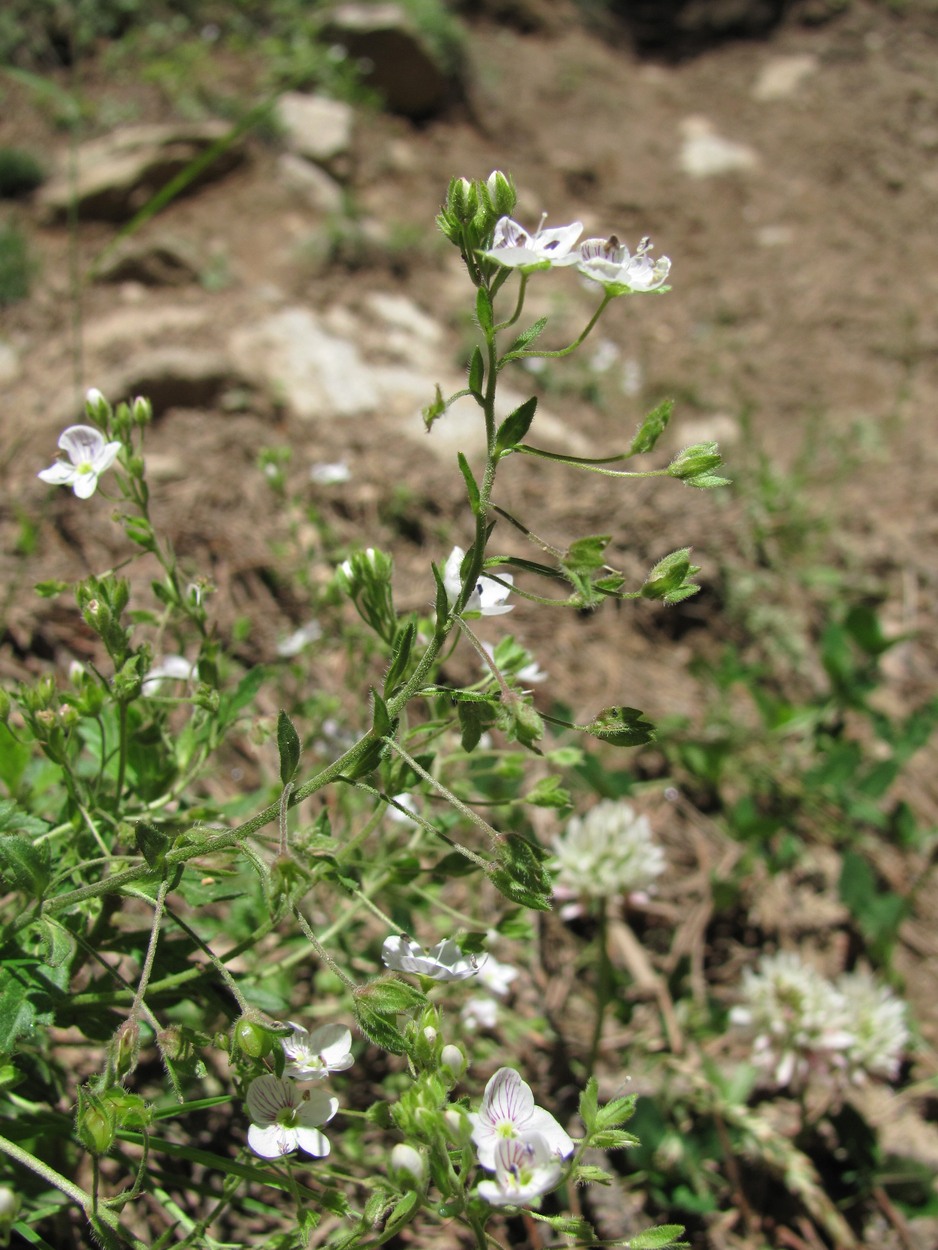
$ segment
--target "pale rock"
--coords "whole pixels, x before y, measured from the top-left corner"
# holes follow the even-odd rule
[[[178,347],[156,349],[148,352],[134,351],[131,361],[105,392],[108,396],[127,397],[143,395],[150,399],[156,416],[171,408],[208,409],[223,407],[226,394],[236,389],[249,390],[257,389],[253,379],[234,366],[228,356],[222,352]]]
[[[724,137],[718,134],[710,120],[698,114],[684,119],[681,124],[683,139],[679,160],[681,169],[692,178],[704,178],[734,172],[752,170],[758,163],[758,156],[750,147]]]
[[[185,240],[165,236],[148,240],[132,238],[123,241],[107,254],[95,274],[96,280],[109,283],[138,283],[146,287],[159,286],[179,286],[198,282],[201,270],[200,258],[195,248]]]
[[[752,95],[755,100],[768,102],[788,98],[795,94],[805,79],[817,71],[819,64],[817,57],[810,54],[776,56],[767,61],[760,71],[753,88]]]
[[[127,305],[88,322],[84,329],[84,349],[92,355],[105,357],[118,354],[125,359],[129,345],[140,347],[165,345],[167,337],[175,335],[185,338],[191,336],[192,331],[207,325],[212,315],[211,309],[198,305],[172,304],[155,304],[151,300],[141,302],[133,297],[131,308]],[[120,289],[122,297],[141,289],[134,284],[128,284]]]
[[[0,383],[6,383],[14,381],[20,373],[20,364],[18,354],[11,344],[0,341]]]
[[[289,153],[282,153],[277,163],[277,172],[284,185],[299,196],[311,211],[325,216],[340,214],[344,208],[344,195],[341,185],[323,169],[300,156]]]
[[[289,91],[281,96],[276,105],[275,118],[283,133],[284,142],[288,150],[317,164],[335,168],[338,162],[347,164],[353,136],[354,111],[348,104],[323,96]]]
[[[80,217],[117,221],[130,218],[170,181],[231,133],[231,125],[218,121],[127,126],[79,145],[77,151],[77,175],[73,180],[70,157],[65,157],[56,175],[42,187],[36,198],[40,211],[46,219],[59,221],[66,218],[74,201]],[[244,159],[244,140],[239,139],[222,147],[210,162],[190,183],[188,190],[225,174]]]

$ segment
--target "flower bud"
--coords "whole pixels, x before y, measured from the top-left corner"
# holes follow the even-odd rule
[[[151,401],[147,398],[138,395],[132,402],[131,414],[134,422],[138,425],[143,426],[150,423],[153,417],[153,410]]]
[[[492,210],[496,217],[511,216],[517,201],[517,196],[511,179],[501,171],[497,170],[491,173],[485,184],[486,195]]]
[[[96,1155],[106,1154],[113,1144],[116,1133],[116,1117],[114,1108],[103,1098],[83,1087],[79,1090],[78,1105],[76,1116],[76,1130],[80,1141],[92,1153]]]
[[[461,1146],[467,1144],[471,1138],[473,1126],[466,1112],[460,1108],[450,1107],[444,1113],[444,1118],[447,1135],[456,1146]]]
[[[233,1030],[233,1053],[241,1052],[249,1058],[258,1059],[266,1057],[270,1052],[273,1046],[274,1038],[272,1034],[255,1020],[243,1015],[236,1023]]]
[[[9,1244],[9,1235],[13,1224],[17,1218],[21,1204],[21,1196],[12,1189],[5,1185],[0,1187],[0,1246],[5,1246]]]
[[[458,1080],[465,1070],[467,1065],[465,1056],[459,1047],[453,1044],[448,1044],[443,1047],[440,1056],[441,1066],[449,1069],[454,1079]]]
[[[137,1065],[140,1047],[140,1032],[139,1025],[136,1020],[129,1019],[120,1026],[111,1042],[110,1051],[110,1059],[115,1073],[120,1080],[133,1072]]]
[[[89,416],[103,426],[109,420],[111,413],[110,405],[100,390],[93,387],[86,392],[85,401],[86,411]]]
[[[392,1177],[402,1188],[419,1190],[423,1188],[426,1177],[426,1166],[424,1158],[414,1147],[406,1143],[397,1143],[392,1149],[390,1157],[389,1170]]]

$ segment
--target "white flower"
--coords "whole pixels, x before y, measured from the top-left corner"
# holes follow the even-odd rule
[[[603,800],[592,807],[584,816],[571,818],[563,834],[553,840],[557,864],[557,884],[559,889],[596,897],[607,897],[647,889],[664,870],[666,863],[663,851],[656,842],[647,818],[636,814],[630,805],[621,801]]]
[[[460,1016],[464,1026],[467,1030],[472,1031],[479,1029],[493,1030],[496,1026],[498,1018],[498,1001],[492,996],[473,996],[466,1000],[461,1009]]]
[[[510,586],[513,582],[512,574],[504,574],[502,580],[510,585],[504,586],[490,577],[480,576],[472,593],[464,608],[464,613],[477,612],[484,616],[501,615],[512,610],[513,605],[507,605],[505,601],[510,593]],[[461,547],[455,546],[451,552],[444,567],[443,581],[450,603],[455,603],[459,597],[462,587],[459,569],[466,554]]]
[[[813,1071],[827,1079],[846,1068],[845,1054],[855,1043],[845,1006],[845,999],[835,986],[792,951],[762,957],[757,970],[745,968],[742,979],[743,1003],[731,1010],[730,1021],[753,1035],[753,1061],[780,1087],[802,1088]]]
[[[99,476],[111,466],[121,449],[121,442],[107,442],[101,432],[93,427],[81,424],[68,427],[61,435],[58,441],[58,447],[67,453],[68,461],[58,460],[50,467],[39,472],[37,476],[42,480],[53,485],[70,485],[77,497],[85,499],[94,494]]]
[[[509,986],[518,977],[518,970],[511,965],[500,962],[489,954],[479,970],[478,982],[498,998],[504,998],[508,995]]]
[[[322,636],[322,628],[318,621],[311,620],[278,642],[276,648],[278,656],[282,658],[291,658],[297,655],[309,644],[319,640]]]
[[[312,1156],[323,1157],[329,1154],[330,1143],[317,1127],[332,1119],[338,1108],[338,1100],[317,1089],[304,1088],[293,1081],[266,1074],[253,1079],[247,1091],[246,1107],[252,1122],[248,1132],[248,1144],[255,1153],[264,1158],[277,1159],[299,1148]]]
[[[161,688],[164,682],[173,681],[190,681],[197,676],[197,664],[180,655],[172,654],[163,657],[161,661],[150,669],[145,676],[142,683],[142,688],[146,689],[149,685],[156,688],[148,693],[154,693]]]
[[[500,1140],[494,1148],[494,1180],[483,1180],[477,1187],[478,1195],[492,1206],[521,1206],[533,1203],[557,1185],[563,1172],[563,1167],[542,1135],[531,1133],[518,1138]]]
[[[310,480],[319,485],[329,485],[345,483],[351,479],[351,473],[349,467],[345,461],[338,462],[323,462],[312,465],[309,474]]]
[[[567,265],[575,263],[578,257],[571,253],[582,231],[582,223],[576,222],[564,227],[544,229],[545,214],[533,236],[511,218],[502,216],[496,224],[491,248],[482,253],[484,257],[508,268],[520,268],[524,271],[546,268],[556,265]]]
[[[486,1085],[479,1112],[469,1114],[473,1125],[472,1137],[481,1166],[491,1171],[495,1169],[496,1149],[499,1142],[537,1134],[542,1137],[550,1153],[561,1158],[568,1158],[575,1149],[573,1141],[549,1112],[535,1105],[532,1091],[515,1070],[505,1067],[496,1072]]]
[[[667,281],[671,265],[670,259],[664,256],[653,262],[648,255],[652,245],[646,237],[641,240],[634,255],[630,255],[628,248],[621,244],[614,235],[607,239],[591,239],[583,241],[577,250],[577,269],[584,277],[602,284],[612,294],[657,290]]]
[[[437,944],[428,951],[404,935],[387,937],[383,945],[382,958],[385,965],[391,969],[428,977],[443,982],[464,980],[477,974],[481,965],[475,956],[464,956],[453,939],[447,939]]]
[[[843,975],[836,981],[836,988],[842,997],[845,1015],[845,1023],[852,1036],[846,1052],[846,1059],[855,1079],[862,1079],[862,1074],[867,1073],[889,1079],[895,1078],[909,1037],[905,1004],[895,996],[889,988],[878,983],[867,971],[857,971]]]
[[[285,1070],[287,1075],[299,1080],[318,1080],[327,1077],[331,1072],[342,1071],[352,1066],[354,1060],[350,1051],[351,1034],[348,1028],[335,1024],[324,1024],[311,1033],[302,1026],[291,1021],[290,1024],[294,1031],[293,1036],[283,1039],[282,1046],[288,1061]]]

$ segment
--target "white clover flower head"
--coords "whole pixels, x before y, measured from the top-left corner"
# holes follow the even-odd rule
[[[581,221],[563,227],[544,229],[545,213],[533,236],[510,217],[501,217],[496,224],[491,247],[482,253],[483,257],[507,268],[519,268],[523,273],[556,266],[564,266],[576,263],[578,258],[572,251],[583,229]]]
[[[648,820],[624,801],[602,800],[582,816],[571,818],[564,832],[554,839],[558,891],[597,897],[606,897],[647,890],[666,868],[664,852],[655,840]]]
[[[354,1061],[351,1052],[351,1034],[348,1028],[335,1024],[324,1024],[312,1032],[290,1020],[293,1036],[282,1039],[282,1046],[287,1059],[285,1074],[299,1080],[322,1080],[332,1072],[343,1071],[351,1067]]]
[[[61,459],[37,474],[40,479],[52,485],[70,485],[76,496],[82,499],[90,498],[96,490],[99,476],[112,465],[121,449],[121,443],[117,441],[108,442],[100,431],[88,425],[79,424],[66,428],[59,438],[58,447],[68,455],[68,461]]]
[[[276,648],[278,656],[282,658],[292,658],[299,654],[309,645],[322,637],[322,626],[314,619],[301,626],[278,642]]]
[[[506,585],[485,576],[480,576],[463,610],[464,614],[478,613],[484,616],[502,615],[512,610],[513,606],[505,603],[513,580],[512,574],[503,574],[501,579]],[[446,560],[443,573],[443,583],[450,603],[455,603],[459,597],[462,587],[460,568],[466,552],[460,547],[455,546]]]
[[[835,986],[793,952],[782,951],[762,958],[756,970],[745,968],[742,979],[743,1002],[730,1012],[731,1023],[743,1028],[753,1036],[752,1059],[758,1068],[779,1087],[802,1088],[813,1072],[828,1077],[843,1073],[846,1067],[846,1055],[855,1040],[848,1021],[844,997]]]
[[[641,240],[634,254],[613,235],[606,239],[593,238],[583,241],[577,250],[576,263],[578,272],[586,278],[599,283],[614,295],[655,290],[664,285],[669,275],[671,263],[667,256],[653,261],[648,254],[652,246],[648,237]]]
[[[847,1063],[854,1081],[862,1081],[864,1073],[892,1080],[897,1076],[901,1060],[909,1039],[905,1004],[887,987],[877,982],[869,972],[860,970],[840,976],[835,985],[842,998],[847,1026],[852,1036],[846,1052]]]
[[[572,1155],[575,1148],[574,1142],[550,1113],[536,1105],[531,1089],[514,1069],[504,1067],[499,1069],[487,1083],[479,1111],[469,1115],[473,1125],[472,1140],[476,1148],[480,1165],[490,1171],[495,1169],[496,1148],[499,1142],[537,1134],[542,1137],[551,1155],[564,1159]]]
[[[255,1153],[264,1158],[275,1159],[291,1153],[298,1148],[315,1157],[326,1157],[330,1150],[329,1140],[319,1131],[319,1126],[332,1119],[338,1108],[338,1100],[321,1090],[301,1086],[291,1080],[279,1078],[271,1074],[264,1074],[254,1079],[249,1086],[246,1098],[246,1108],[252,1122],[248,1131],[248,1144]]]
[[[494,1180],[483,1180],[476,1189],[479,1196],[493,1206],[514,1206],[539,1205],[539,1199],[557,1185],[563,1172],[563,1166],[543,1136],[538,1133],[528,1133],[521,1137],[499,1140],[494,1151]]]
[[[464,956],[453,939],[446,939],[427,950],[404,935],[393,935],[384,940],[382,951],[382,959],[385,965],[393,970],[414,974],[445,982],[463,980],[476,975],[482,965],[475,955]]]

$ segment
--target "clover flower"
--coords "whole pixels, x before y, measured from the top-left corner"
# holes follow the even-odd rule
[[[285,1074],[299,1080],[318,1080],[326,1078],[331,1072],[342,1071],[352,1066],[354,1060],[350,1051],[351,1034],[348,1028],[335,1024],[322,1025],[311,1033],[302,1026],[290,1021],[294,1035],[283,1039],[282,1045],[287,1061]]]
[[[780,1087],[802,1088],[813,1072],[826,1077],[845,1072],[847,1051],[856,1043],[849,1025],[845,996],[829,981],[794,953],[785,951],[762,957],[757,969],[744,969],[742,980],[743,1003],[731,1009],[730,1021],[753,1035],[752,1057],[755,1064]]]
[[[472,593],[463,610],[464,613],[478,613],[484,616],[500,615],[512,611],[513,605],[507,605],[505,601],[510,593],[510,586],[513,582],[512,574],[504,574],[502,579],[508,586],[485,576],[480,576]],[[465,553],[461,547],[455,546],[451,552],[444,567],[443,582],[450,603],[455,603],[459,598],[462,588],[460,569]]]
[[[481,966],[476,956],[464,956],[453,939],[447,939],[437,944],[428,951],[412,940],[403,935],[391,935],[383,942],[382,959],[385,965],[391,969],[427,977],[444,982],[464,980],[477,974]]]
[[[579,245],[576,255],[577,270],[583,276],[604,286],[609,294],[615,295],[659,289],[667,280],[672,264],[667,256],[654,261],[648,255],[652,245],[647,237],[641,240],[634,255],[614,235],[606,239],[587,239]]]
[[[499,1140],[494,1151],[494,1180],[483,1180],[477,1187],[478,1195],[492,1206],[518,1206],[536,1204],[541,1197],[556,1186],[563,1172],[562,1165],[543,1136],[536,1132],[517,1138]]]
[[[99,476],[113,464],[121,448],[119,441],[107,442],[100,431],[88,425],[79,424],[66,428],[58,440],[58,447],[68,455],[68,461],[59,459],[53,465],[37,474],[40,479],[50,484],[71,486],[76,496],[82,499],[90,498],[95,492]]]
[[[666,863],[663,851],[655,841],[647,818],[638,815],[630,805],[622,801],[602,800],[581,817],[573,817],[562,834],[554,839],[557,873],[556,880],[558,891],[598,897],[607,897],[647,889],[664,870]]]
[[[905,1004],[895,996],[889,988],[878,983],[867,971],[858,971],[840,976],[835,985],[842,998],[846,1024],[852,1036],[846,1051],[846,1060],[854,1081],[861,1081],[866,1073],[888,1079],[895,1079],[909,1037]]]
[[[338,1100],[317,1089],[305,1088],[290,1080],[264,1074],[254,1079],[248,1087],[245,1105],[252,1122],[248,1131],[248,1144],[255,1153],[264,1158],[275,1159],[291,1153],[298,1148],[313,1156],[324,1157],[330,1153],[330,1143],[318,1128],[333,1118],[338,1108]]]
[[[564,266],[576,263],[577,257],[572,251],[582,231],[582,223],[576,222],[564,227],[544,229],[545,213],[533,236],[510,217],[501,217],[496,224],[491,247],[482,253],[483,257],[507,268],[520,268],[524,273],[556,265]]]
[[[575,1149],[573,1141],[549,1112],[535,1104],[531,1089],[514,1069],[504,1067],[499,1069],[487,1083],[478,1113],[469,1113],[473,1125],[472,1140],[476,1148],[480,1165],[490,1172],[496,1168],[496,1149],[499,1143],[511,1139],[527,1138],[536,1133],[542,1138],[550,1154],[560,1158],[568,1158]]]

